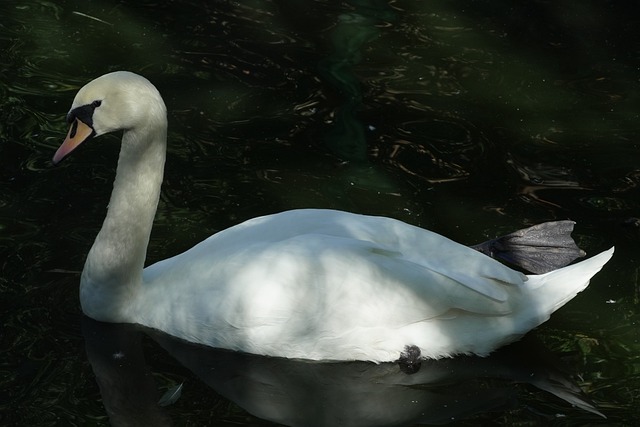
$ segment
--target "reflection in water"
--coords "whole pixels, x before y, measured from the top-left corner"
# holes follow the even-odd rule
[[[518,407],[518,383],[527,383],[563,399],[566,403],[552,410],[566,412],[570,404],[596,415],[602,415],[567,376],[542,346],[527,340],[505,348],[486,358],[470,357],[424,361],[418,371],[412,374],[405,373],[396,363],[377,364],[363,362],[339,363],[313,362],[264,357],[193,345],[153,330],[144,330],[177,360],[218,393],[233,401],[250,413],[260,418],[289,426],[376,426],[447,423],[491,411],[500,411]],[[98,381],[106,410],[113,425],[170,425],[167,413],[157,403],[159,398],[149,369],[145,363],[141,343],[141,328],[132,325],[100,323],[84,317],[83,324],[87,353]],[[549,405],[538,401],[537,406]],[[545,415],[553,418],[555,413]]]
[[[536,203],[562,209],[563,204],[567,202],[566,195],[566,190],[574,191],[579,190],[590,190],[581,183],[581,180],[574,171],[562,166],[554,166],[549,163],[541,163],[525,162],[513,155],[506,161],[517,173],[522,183],[519,189],[519,194],[529,202]],[[553,200],[553,195],[558,191],[557,200]],[[550,196],[548,190],[553,190]]]
[[[83,333],[86,344],[86,351],[100,389],[105,408],[112,425],[117,426],[161,426],[171,424],[168,416],[157,403],[160,397],[157,391],[152,374],[145,362],[141,342],[141,335],[135,331],[135,327],[130,325],[110,324],[102,324],[84,316],[83,321]]]
[[[338,16],[336,25],[330,30],[329,37],[331,41],[332,53],[320,62],[318,67],[320,73],[338,92],[342,102],[333,113],[333,120],[332,129],[325,138],[329,147],[341,158],[356,162],[365,162],[367,158],[367,144],[364,126],[357,117],[358,110],[363,106],[361,83],[353,68],[361,61],[367,44],[376,38],[379,34],[382,19],[393,19],[393,13],[385,1],[375,0],[350,0],[349,5],[353,10],[349,13],[343,13]]]
[[[422,119],[402,123],[398,133],[401,137],[392,144],[386,155],[388,162],[407,174],[424,180],[430,183],[441,183],[460,180],[468,178],[475,168],[475,164],[480,162],[484,151],[482,136],[474,132],[470,124],[455,118],[445,119]]]
[[[362,83],[354,68],[361,62],[367,49],[367,45],[378,37],[385,21],[395,20],[394,12],[390,8],[388,2],[381,0],[350,0],[346,5],[349,12],[338,14],[336,23],[328,32],[331,54],[319,61],[318,70],[321,77],[337,92],[340,103],[330,114],[331,129],[322,136],[328,148],[340,159],[346,163],[343,168],[341,181],[344,186],[354,185],[385,193],[398,193],[397,184],[393,183],[382,171],[367,162],[372,148],[368,146],[368,137],[375,128],[371,125],[367,128],[358,116],[363,106]]]

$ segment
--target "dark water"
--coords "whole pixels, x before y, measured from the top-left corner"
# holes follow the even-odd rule
[[[386,1],[256,1],[242,2],[26,1],[0,4],[0,314],[0,425],[104,425],[134,416],[133,425],[158,425],[168,420],[178,425],[412,425],[417,423],[494,424],[630,425],[640,417],[640,156],[639,127],[640,69],[639,20],[632,2]],[[395,217],[470,244],[541,221],[570,218],[578,223],[573,237],[591,255],[614,244],[617,254],[586,290],[531,335],[542,343],[483,361],[478,359],[425,364],[417,377],[400,373],[395,365],[344,364],[330,367],[200,352],[129,328],[117,329],[83,322],[77,295],[78,271],[102,221],[112,182],[119,136],[102,137],[54,169],[49,160],[67,131],[64,117],[78,88],[96,76],[121,68],[144,74],[161,90],[169,110],[170,142],[164,188],[149,251],[150,263],[182,251],[212,233],[254,216],[300,207],[326,207]],[[544,389],[544,375],[576,382],[608,419],[575,406]],[[164,392],[183,384],[180,397],[166,407],[156,406]],[[556,361],[533,367],[522,354],[546,356]],[[120,352],[131,356],[121,363]]]

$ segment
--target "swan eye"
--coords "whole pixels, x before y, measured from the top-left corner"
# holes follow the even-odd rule
[[[101,106],[102,100],[95,100],[89,104],[84,105],[76,108],[70,112],[67,116],[67,122],[72,125],[76,118],[80,120],[90,126],[94,125],[93,124],[93,116],[94,112],[97,107]]]

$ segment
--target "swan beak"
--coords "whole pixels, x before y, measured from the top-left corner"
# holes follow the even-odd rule
[[[54,155],[52,160],[54,164],[58,163],[81,144],[95,135],[95,131],[93,128],[77,118],[75,118],[64,141]]]

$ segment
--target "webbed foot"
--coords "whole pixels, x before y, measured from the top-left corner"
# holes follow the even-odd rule
[[[575,222],[566,220],[564,221],[556,221],[543,223],[505,235],[471,247],[489,256],[535,274],[542,274],[565,266],[574,260],[586,254],[579,248],[571,236]]]
[[[404,351],[400,355],[398,362],[401,371],[407,374],[413,374],[419,371],[421,366],[421,350],[417,346],[413,345],[406,345]]]

